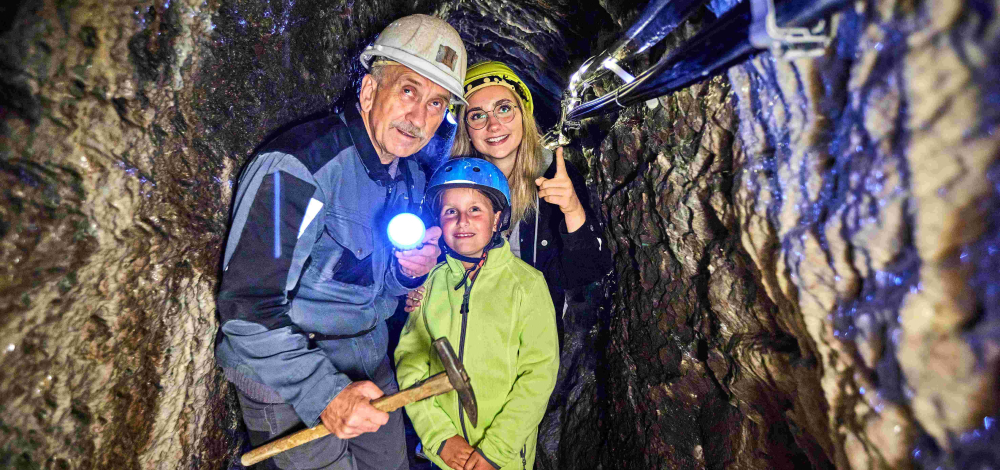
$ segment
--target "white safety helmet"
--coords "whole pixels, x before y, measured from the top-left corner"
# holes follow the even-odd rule
[[[405,66],[443,87],[453,95],[451,103],[467,105],[464,96],[463,87],[467,66],[467,52],[458,32],[445,21],[428,15],[414,14],[396,20],[383,30],[372,45],[368,46],[360,55],[360,59],[366,70],[370,68],[374,56],[382,56]]]

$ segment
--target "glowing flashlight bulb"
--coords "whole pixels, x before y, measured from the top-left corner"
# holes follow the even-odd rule
[[[416,248],[422,244],[426,229],[422,220],[417,216],[411,213],[401,213],[392,218],[388,225],[388,236],[391,242],[397,249],[406,250]]]

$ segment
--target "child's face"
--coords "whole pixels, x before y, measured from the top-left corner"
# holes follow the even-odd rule
[[[479,191],[471,188],[453,188],[443,191],[439,220],[445,241],[449,248],[462,255],[470,257],[480,257],[484,248],[490,240],[499,218],[499,212],[493,212],[492,205],[487,197]]]

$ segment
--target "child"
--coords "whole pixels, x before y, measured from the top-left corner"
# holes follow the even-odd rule
[[[401,390],[444,370],[430,343],[436,338],[447,337],[467,370],[478,404],[478,424],[473,428],[454,391],[405,406],[429,458],[441,468],[480,470],[533,469],[538,428],[555,382],[558,369],[558,345],[554,308],[542,274],[514,256],[500,234],[510,222],[510,195],[506,177],[492,163],[476,158],[460,158],[447,161],[430,179],[425,195],[442,228],[447,258],[428,275],[424,300],[410,315],[395,353],[398,380]]]

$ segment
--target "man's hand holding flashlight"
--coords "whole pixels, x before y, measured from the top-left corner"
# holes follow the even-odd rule
[[[420,277],[425,275],[437,264],[437,260],[441,253],[441,251],[438,245],[438,241],[442,234],[442,230],[438,226],[434,226],[427,229],[424,235],[421,245],[415,248],[407,250],[395,250],[394,252],[400,267],[401,272],[410,277]]]

